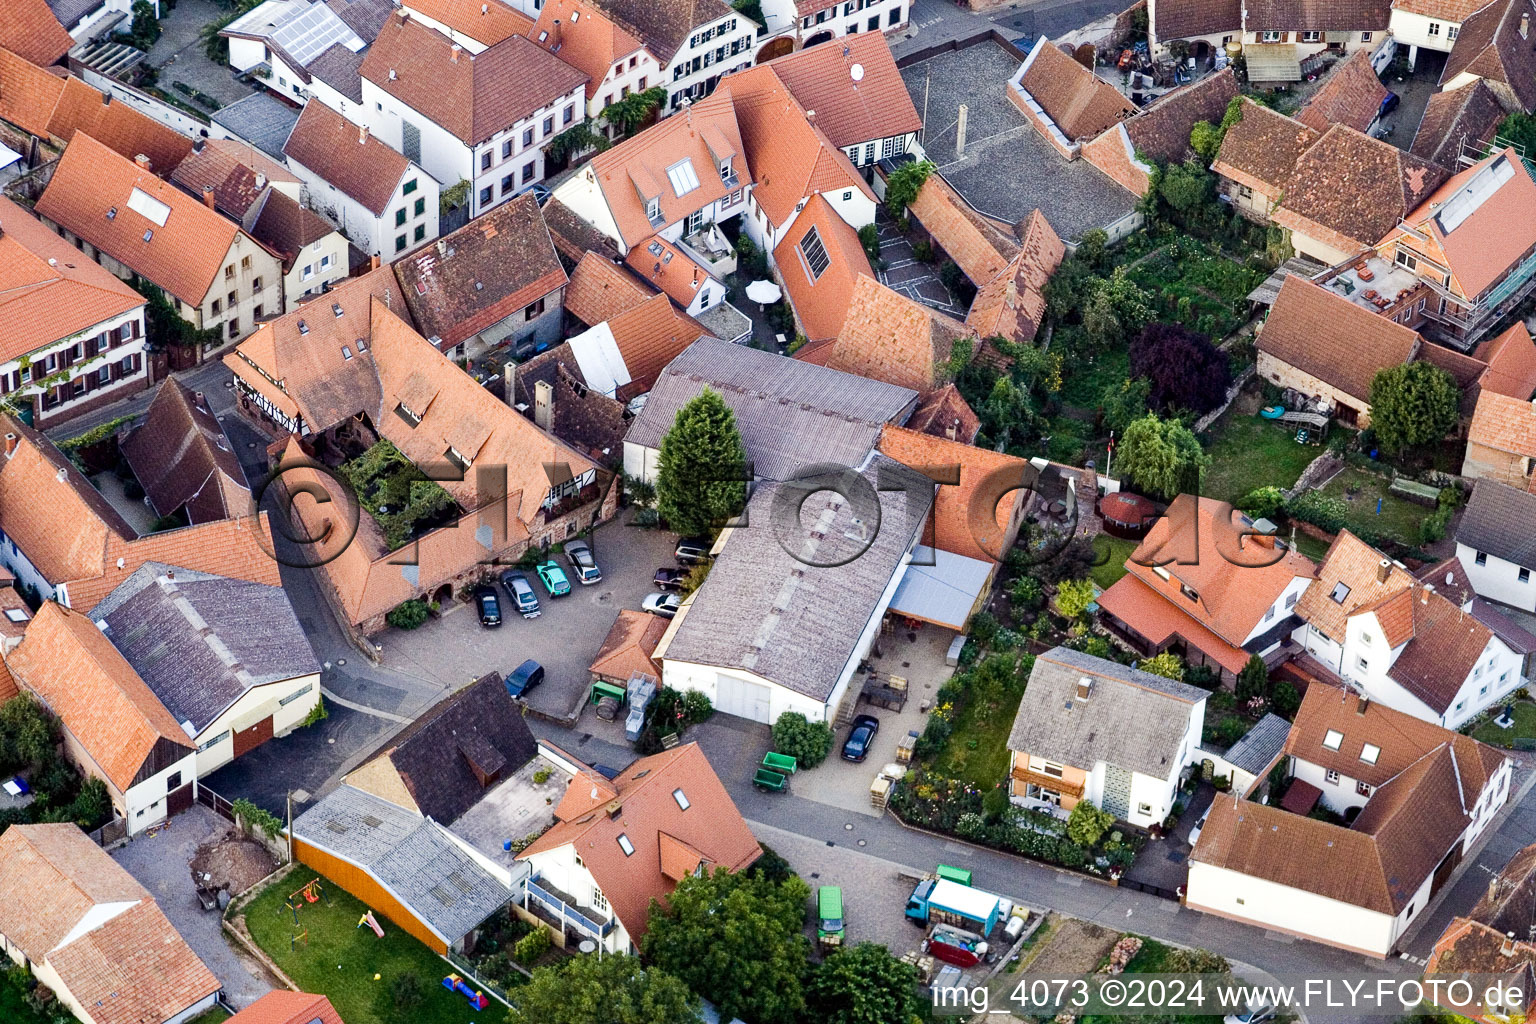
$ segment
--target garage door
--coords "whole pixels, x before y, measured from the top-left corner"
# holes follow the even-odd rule
[[[717,675],[715,710],[762,723],[769,723],[770,707],[770,695],[768,686],[725,675]]]
[[[253,725],[248,729],[234,732],[233,741],[233,756],[238,757],[273,737],[273,718],[269,715]]]

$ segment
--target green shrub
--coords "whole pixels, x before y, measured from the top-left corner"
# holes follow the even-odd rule
[[[1090,848],[1096,845],[1102,837],[1114,824],[1114,815],[1108,811],[1100,809],[1089,800],[1083,799],[1072,809],[1067,820],[1066,831],[1068,837],[1075,843],[1081,846]]]
[[[1140,670],[1171,679],[1182,681],[1187,668],[1183,661],[1170,651],[1165,651],[1159,654],[1141,661],[1137,666]]]
[[[283,828],[283,823],[279,818],[248,800],[243,798],[232,801],[231,809],[235,816],[243,822],[247,829],[259,830],[270,839],[275,839]]]
[[[1093,582],[1089,579],[1065,580],[1057,585],[1056,596],[1056,608],[1069,619],[1079,619],[1087,612],[1088,606],[1096,600]]]
[[[689,689],[682,694],[681,704],[685,723],[690,725],[698,724],[707,720],[713,715],[714,709],[707,695],[696,689]]]
[[[1001,818],[1010,805],[1008,789],[1004,786],[999,786],[986,793],[983,797],[983,808],[986,818],[990,822],[994,822]]]
[[[942,750],[952,731],[952,726],[947,720],[931,715],[925,728],[914,747],[914,755],[920,758],[930,758]]]
[[[982,647],[990,646],[995,638],[999,628],[996,618],[986,611],[977,613],[972,619],[970,633],[970,639]]]
[[[799,768],[808,769],[820,764],[830,752],[834,738],[832,730],[825,722],[809,722],[803,714],[796,712],[786,712],[777,719],[772,728],[773,745],[776,752],[796,758]]]
[[[525,966],[530,965],[539,959],[551,946],[551,940],[547,931],[542,928],[537,928],[517,941],[513,948],[513,959]]]
[[[542,784],[548,781],[551,777],[551,770],[547,768],[539,768],[534,773],[532,778],[535,784]]]
[[[403,602],[386,614],[386,623],[392,627],[404,630],[413,630],[423,624],[429,616],[429,610],[427,604],[419,598],[414,598]]]
[[[1219,672],[1206,665],[1187,666],[1184,673],[1183,681],[1191,685],[1207,690],[1214,690],[1220,685]]]
[[[1032,576],[1024,575],[1013,581],[1009,589],[1009,595],[1015,609],[1031,610],[1038,609],[1044,601],[1044,587],[1040,580]]]
[[[1285,510],[1291,518],[1312,524],[1327,532],[1336,534],[1347,526],[1348,506],[1343,499],[1314,490],[1304,492],[1288,503]]]
[[[879,240],[877,227],[872,223],[861,227],[858,231],[858,235],[867,257],[872,263],[880,258],[881,245]]]
[[[1271,705],[1274,712],[1284,718],[1292,719],[1301,705],[1301,698],[1295,686],[1289,682],[1282,680],[1274,684],[1271,695]]]
[[[1239,509],[1255,519],[1264,518],[1273,520],[1284,511],[1285,503],[1284,495],[1278,487],[1267,486],[1255,489],[1241,498],[1237,504]]]

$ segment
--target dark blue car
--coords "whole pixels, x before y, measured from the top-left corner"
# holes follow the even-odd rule
[[[841,755],[844,760],[860,762],[865,760],[879,727],[879,722],[875,717],[868,715],[859,715],[853,721],[853,728],[843,746]]]

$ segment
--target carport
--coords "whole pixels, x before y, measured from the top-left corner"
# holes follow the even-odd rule
[[[889,607],[890,613],[961,632],[973,613],[980,607],[994,568],[992,563],[920,545],[915,548]]]

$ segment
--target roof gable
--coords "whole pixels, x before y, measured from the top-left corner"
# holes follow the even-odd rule
[[[1412,576],[1403,566],[1395,563],[1347,530],[1342,530],[1332,543],[1318,568],[1317,577],[1303,593],[1296,606],[1296,614],[1335,643],[1343,644],[1348,617],[1412,586]]]
[[[1260,332],[1257,344],[1259,351],[1315,377],[1362,403],[1367,400],[1372,379],[1378,371],[1411,361],[1421,344],[1416,332],[1298,275],[1287,275]],[[1337,344],[1337,339],[1346,337],[1352,340],[1348,345]]]
[[[1268,195],[1275,196],[1291,177],[1302,154],[1319,139],[1321,134],[1301,122],[1245,97],[1242,103],[1240,120],[1227,131],[1212,167],[1218,173],[1264,189]]]
[[[829,368],[865,376],[925,393],[942,383],[943,368],[957,339],[974,337],[974,332],[964,324],[901,295],[867,275],[860,275],[855,283],[845,320],[825,364]]]
[[[1096,136],[1120,120],[1138,113],[1138,108],[1123,94],[1065,53],[1047,37],[1042,35],[1025,61],[1026,69],[1020,83],[1070,141],[1077,141]]]
[[[1536,185],[1527,166],[1513,148],[1505,148],[1448,179],[1405,219],[1407,223],[1432,238],[1446,261],[1461,294],[1475,298],[1504,278],[1536,244]]]
[[[835,39],[835,45],[807,47],[769,62],[769,66],[803,109],[815,112],[815,122],[833,144],[843,149],[870,141],[903,135],[921,130],[921,119],[902,80],[889,46],[882,33],[860,33]]]
[[[39,66],[52,65],[61,59],[74,44],[68,32],[44,0],[7,0],[5,19],[0,19],[0,46]]]
[[[114,904],[133,904],[149,898],[149,892],[71,822],[52,824],[16,824],[0,836],[0,931],[31,960],[42,963],[93,907]]]
[[[121,442],[122,450],[157,514],[166,517],[185,507],[191,523],[251,514],[254,510],[245,474],[222,427],[201,393],[192,393],[172,377],[160,385],[144,417]]]

